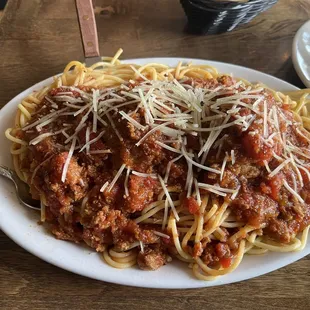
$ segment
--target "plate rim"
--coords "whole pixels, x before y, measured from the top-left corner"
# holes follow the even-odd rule
[[[300,66],[297,58],[298,50],[298,42],[301,36],[301,33],[305,30],[303,29],[308,28],[310,32],[310,20],[309,20],[303,24],[297,31],[294,37],[292,47],[292,59],[293,65],[297,73],[303,84],[308,88],[310,87],[310,80],[307,79]]]

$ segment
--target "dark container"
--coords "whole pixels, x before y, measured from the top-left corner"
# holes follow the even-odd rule
[[[0,0],[0,10],[3,10],[7,2],[7,0]]]
[[[240,25],[247,23],[250,21],[260,13],[268,9],[275,4],[279,0],[251,0],[245,3],[231,2],[219,2],[212,0],[180,0],[188,19],[188,30],[193,33],[202,34],[212,34],[221,33],[233,30]]]

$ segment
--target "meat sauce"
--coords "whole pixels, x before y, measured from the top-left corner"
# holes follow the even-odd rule
[[[76,117],[68,116],[60,116],[57,121],[43,128],[20,132],[21,137],[29,142],[40,134],[52,130],[56,132],[65,124],[69,124],[65,135],[56,135],[46,138],[38,144],[30,146],[28,154],[21,166],[33,172],[37,168],[32,180],[28,180],[33,197],[38,198],[40,193],[44,193],[47,201],[46,220],[52,232],[57,238],[77,242],[83,242],[100,252],[112,245],[121,250],[127,250],[133,242],[140,241],[144,243],[144,251],[138,254],[138,264],[143,269],[157,269],[169,260],[169,254],[174,252],[172,240],[157,236],[156,231],[170,234],[154,225],[137,224],[134,220],[146,206],[155,201],[162,189],[158,179],[131,174],[128,179],[128,195],[126,195],[124,185],[126,173],[122,174],[111,190],[99,191],[105,182],[111,182],[122,163],[140,173],[164,175],[168,162],[175,158],[176,154],[160,146],[156,141],[163,141],[168,138],[159,131],[154,132],[139,147],[135,144],[144,134],[112,110],[111,114],[118,133],[110,126],[102,127],[95,133],[90,133],[90,140],[96,139],[100,131],[104,130],[103,136],[89,146],[89,154],[82,152],[74,152],[69,164],[65,182],[60,181],[69,150],[64,147],[67,136],[71,136],[86,112],[82,113]],[[195,170],[198,180],[212,184],[218,183],[223,188],[241,188],[236,198],[230,201],[230,209],[237,220],[261,230],[263,234],[278,242],[288,243],[310,223],[310,202],[308,173],[300,169],[304,182],[302,193],[305,203],[299,203],[283,185],[285,180],[291,185],[294,179],[300,192],[301,186],[298,176],[298,172],[283,168],[280,173],[270,178],[265,168],[266,162],[273,171],[279,164],[274,155],[280,155],[283,151],[280,137],[274,137],[272,145],[264,142],[264,129],[262,123],[254,121],[245,132],[236,125],[222,132],[219,139],[227,134],[221,155],[218,159],[212,150],[207,163],[212,167],[220,169],[225,152],[235,151],[235,162],[229,159],[222,179],[213,173]],[[235,229],[223,229],[225,237],[219,241],[203,239],[191,248],[192,257],[201,257],[206,264],[219,265],[228,268],[238,245],[228,243],[228,236],[234,233]],[[187,161],[183,158],[172,164],[168,185],[176,185],[184,189],[187,171]],[[233,85],[233,81],[228,75],[215,80],[194,80],[196,87],[204,87],[215,88],[220,85],[227,87]],[[309,148],[309,142],[299,135],[293,127],[280,120],[281,129],[295,140],[295,146]],[[190,214],[199,215],[200,209],[197,200],[182,193],[181,198],[182,205],[187,208]],[[50,103],[44,100],[33,118],[34,122],[50,112]],[[193,150],[201,148],[196,136],[188,135],[188,146]],[[140,109],[131,116],[144,127],[144,110]],[[77,135],[78,143],[82,145],[86,143],[86,125]],[[273,96],[267,92],[266,99],[270,111],[275,103]],[[49,93],[50,99],[67,90],[61,88],[56,88]],[[250,115],[252,111],[243,107],[239,115]],[[288,118],[293,119],[292,113],[283,107],[283,112]],[[133,111],[135,106],[125,106],[124,111]],[[73,91],[70,96],[78,98],[80,93]],[[90,116],[85,122],[91,126],[93,120]],[[118,134],[122,137],[120,141]]]

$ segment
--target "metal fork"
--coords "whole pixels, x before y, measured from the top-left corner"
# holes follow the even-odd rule
[[[40,201],[38,200],[34,200],[31,196],[30,191],[30,187],[26,183],[22,181],[14,171],[4,166],[0,165],[0,175],[9,179],[14,183],[16,191],[17,196],[22,205],[32,209],[38,210],[42,209],[40,207]]]

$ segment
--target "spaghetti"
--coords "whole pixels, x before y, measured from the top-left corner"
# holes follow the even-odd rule
[[[115,268],[126,268],[138,264],[141,269],[155,270],[175,257],[188,263],[197,279],[210,280],[236,270],[245,254],[262,254],[268,251],[286,252],[302,250],[306,244],[310,222],[310,133],[310,120],[307,108],[309,90],[304,90],[285,94],[226,75],[219,74],[215,67],[180,63],[175,68],[153,62],[143,66],[123,64],[119,61],[121,50],[112,58],[106,58],[88,68],[76,61],[69,63],[62,74],[54,79],[53,84],[31,94],[19,104],[13,128],[6,129],[6,137],[12,141],[11,153],[15,170],[20,178],[30,185],[32,197],[41,200],[41,219],[57,238],[77,242],[83,242],[101,252],[106,262]]]

